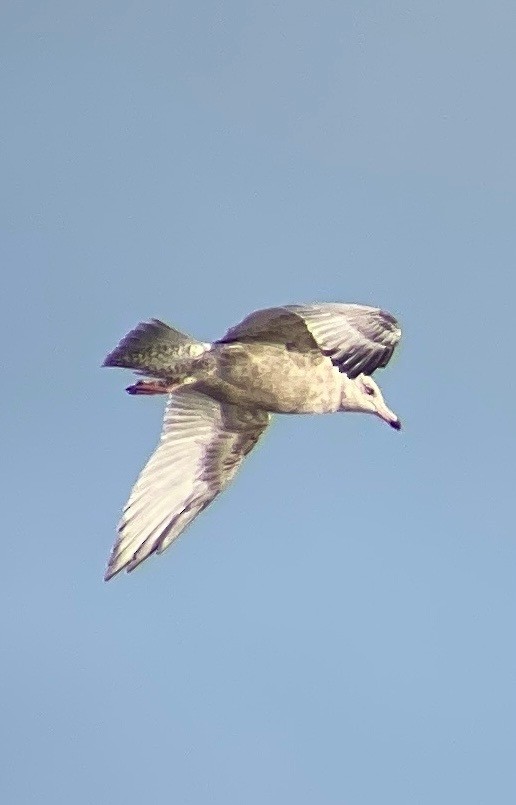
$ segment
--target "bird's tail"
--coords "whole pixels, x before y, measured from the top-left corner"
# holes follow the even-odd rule
[[[208,349],[210,345],[199,341],[186,334],[179,331],[156,319],[140,323],[124,337],[113,351],[109,353],[103,362],[103,366],[130,368],[141,374],[147,375],[155,378],[170,378],[183,373],[181,366],[200,356]]]

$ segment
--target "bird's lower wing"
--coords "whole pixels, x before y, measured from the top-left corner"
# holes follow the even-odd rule
[[[139,476],[124,510],[118,529],[118,537],[110,556],[105,576],[106,581],[123,569],[131,571],[152,553],[164,551],[231,480],[243,459],[256,443],[269,421],[269,413],[220,403],[200,393],[185,387],[170,395],[166,409],[160,443]]]

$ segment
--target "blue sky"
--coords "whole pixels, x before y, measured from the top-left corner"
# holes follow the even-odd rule
[[[0,258],[4,268],[3,452],[4,456],[3,599],[2,801],[13,803],[117,803],[393,805],[510,805],[516,798],[515,589],[513,354],[516,160],[515,55],[516,8],[510,2],[267,2],[135,3],[4,2],[1,29],[3,124]],[[313,299],[375,303],[398,315],[405,333],[399,354],[376,379],[406,427],[400,434],[365,416],[279,417],[227,491],[167,553],[105,586],[102,576],[121,506],[160,433],[162,400],[129,398],[123,390],[131,374],[98,368],[106,352],[139,320],[155,315],[204,339],[215,339],[252,309]]]

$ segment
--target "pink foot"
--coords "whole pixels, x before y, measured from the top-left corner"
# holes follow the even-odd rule
[[[173,390],[173,385],[163,380],[140,380],[125,389],[130,395],[144,395],[167,394]]]

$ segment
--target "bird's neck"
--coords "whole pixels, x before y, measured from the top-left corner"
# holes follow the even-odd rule
[[[341,384],[341,401],[339,410],[344,411],[352,411],[359,412],[363,410],[363,395],[355,379],[350,379],[343,373]]]

